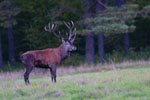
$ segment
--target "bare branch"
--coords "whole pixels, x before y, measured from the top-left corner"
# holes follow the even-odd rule
[[[109,0],[106,0],[105,2],[106,8],[108,6]]]
[[[107,8],[107,5],[103,4],[100,0],[97,0],[97,3],[101,5],[105,8]],[[106,2],[107,4],[107,1]]]
[[[96,4],[99,4],[105,8],[107,8],[107,5],[109,0],[106,0],[105,4],[103,3],[99,0],[95,0],[92,4],[88,9],[88,11],[93,8]]]
[[[93,4],[92,2],[92,4],[88,9],[89,12],[97,3],[97,0],[95,0]]]

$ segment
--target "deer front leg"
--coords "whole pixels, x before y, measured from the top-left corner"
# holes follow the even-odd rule
[[[57,65],[53,64],[49,64],[50,71],[51,75],[51,78],[52,82],[56,82],[56,71]]]
[[[56,84],[56,67],[54,67],[53,69],[52,67],[52,72],[54,81]]]
[[[54,77],[52,72],[52,68],[50,68],[51,79],[53,83]]]
[[[58,66],[54,65],[50,67],[50,70],[52,82],[56,82],[56,67]]]

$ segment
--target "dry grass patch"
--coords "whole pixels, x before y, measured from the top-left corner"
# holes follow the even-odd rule
[[[108,63],[101,65],[103,64],[91,65],[81,65],[77,67],[70,66],[66,67],[59,67],[57,71],[57,74],[60,75],[73,74],[80,73],[93,72],[97,71],[96,72],[100,71],[104,72],[104,70],[119,70],[123,68],[131,68],[137,66],[141,66],[139,67],[150,65],[150,61],[141,60],[139,61],[127,61],[120,63],[113,63],[113,62],[110,64],[106,64]],[[25,70],[26,69],[18,71],[12,72],[1,72],[0,75],[0,80],[13,80],[21,78],[23,78],[23,77]],[[37,76],[46,75],[50,75],[50,73],[49,69],[42,69],[36,68],[31,72],[31,76]]]

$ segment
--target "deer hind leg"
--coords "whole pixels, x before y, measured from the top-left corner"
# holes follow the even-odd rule
[[[27,85],[30,84],[29,79],[29,75],[33,68],[33,66],[27,66],[26,69],[26,71],[24,75],[25,84]]]
[[[33,55],[29,54],[27,55],[25,55],[24,58],[25,58],[24,61],[26,63],[24,63],[26,66],[26,71],[24,75],[25,84],[27,85],[30,84],[29,79],[29,75],[32,70],[34,66],[34,59]]]

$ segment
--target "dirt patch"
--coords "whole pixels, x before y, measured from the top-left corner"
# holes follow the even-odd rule
[[[60,90],[56,90],[52,92],[52,96],[55,97],[59,97],[63,95],[63,92]]]
[[[36,97],[37,99],[48,98],[56,97],[54,98],[59,97],[63,95],[63,92],[60,90],[54,90],[56,91],[49,92],[49,91],[40,95],[41,96]]]

